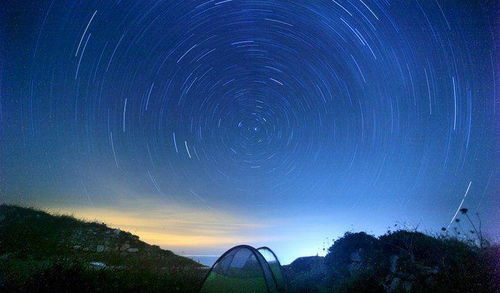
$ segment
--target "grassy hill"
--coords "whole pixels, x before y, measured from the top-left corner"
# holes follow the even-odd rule
[[[376,237],[363,232],[353,233],[349,232],[335,241],[325,257],[305,257],[299,258],[283,269],[289,281],[289,292],[295,292],[458,292],[500,292],[500,282],[499,267],[500,247],[484,242],[481,247],[474,238],[460,238],[447,234],[432,236],[416,231],[398,230]]]
[[[81,221],[70,216],[55,216],[42,211],[10,205],[0,205],[0,291],[7,290],[38,292],[61,292],[118,291],[126,292],[145,291],[160,291],[191,292],[196,291],[205,273],[203,266],[190,259],[176,255],[172,252],[144,242],[137,236],[127,232],[111,228],[101,223]]]

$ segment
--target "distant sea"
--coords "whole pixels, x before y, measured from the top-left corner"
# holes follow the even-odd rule
[[[212,266],[218,258],[220,256],[212,255],[182,255],[184,256],[192,259],[195,261],[207,266]]]

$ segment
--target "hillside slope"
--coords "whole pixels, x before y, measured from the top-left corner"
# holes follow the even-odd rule
[[[316,256],[299,258],[284,268],[288,280],[290,292],[434,292],[500,292],[498,275],[500,250],[498,246],[492,245],[487,242],[481,247],[471,238],[460,238],[445,234],[432,236],[416,231],[398,230],[376,237],[363,232],[347,232],[333,243],[325,257]]]
[[[51,289],[60,285],[58,280],[47,280],[47,278],[64,278],[64,271],[71,274],[67,277],[83,279],[83,283],[88,283],[88,290],[96,290],[112,291],[116,290],[131,291],[149,289],[153,291],[155,283],[164,289],[170,287],[180,291],[192,291],[197,286],[204,273],[203,266],[188,258],[179,256],[170,251],[143,242],[136,235],[117,229],[113,229],[101,223],[81,221],[70,216],[55,216],[42,211],[10,205],[0,205],[0,290],[9,286],[18,289],[33,287],[40,289],[38,282],[53,283]],[[107,283],[97,282],[92,278],[103,278]],[[62,274],[55,273],[62,270]]]

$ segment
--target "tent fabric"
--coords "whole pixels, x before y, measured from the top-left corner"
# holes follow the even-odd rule
[[[245,245],[239,245],[230,249],[221,256],[214,264],[206,276],[201,288],[200,292],[205,293],[218,292],[222,293],[227,292],[244,293],[248,292],[257,293],[268,293],[283,292],[283,284],[284,279],[277,279],[273,269],[261,252],[251,246]],[[270,253],[268,257],[271,261],[275,269],[282,270],[275,255],[269,248],[262,250],[266,255]]]
[[[270,248],[266,247],[261,247],[256,250],[261,253],[265,260],[267,261],[274,276],[275,281],[279,292],[285,292],[286,290],[286,284],[285,273],[284,275],[283,269],[276,255]]]

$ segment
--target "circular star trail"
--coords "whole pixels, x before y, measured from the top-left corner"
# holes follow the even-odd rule
[[[484,7],[476,4],[445,1],[270,1],[216,0],[207,1],[36,1],[30,19],[12,17],[8,25],[18,36],[6,50],[5,65],[9,68],[1,111],[3,137],[11,141],[11,146],[3,146],[5,169],[10,181],[20,180],[15,165],[22,165],[26,173],[43,176],[43,183],[31,183],[45,190],[64,190],[65,185],[96,200],[110,185],[130,188],[162,197],[217,205],[227,201],[245,205],[280,202],[292,205],[310,202],[355,206],[368,202],[377,205],[437,202],[447,212],[455,208],[470,181],[478,203],[492,175],[491,156],[493,147],[494,87],[492,32]],[[14,15],[25,8],[14,8],[9,13]]]

